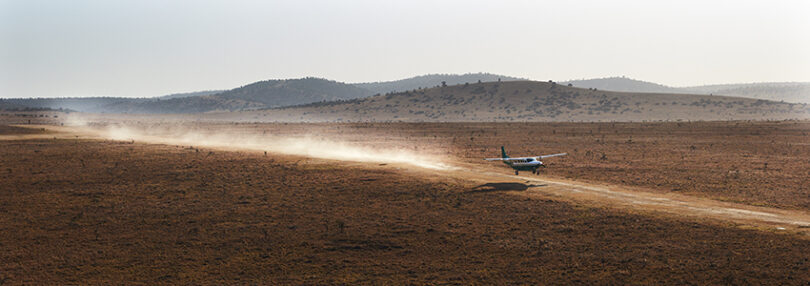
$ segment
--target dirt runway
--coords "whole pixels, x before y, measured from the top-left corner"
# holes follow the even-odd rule
[[[482,184],[491,183],[506,183],[523,184],[518,190],[505,189],[515,195],[531,197],[541,197],[598,207],[614,208],[635,213],[686,217],[700,221],[708,219],[730,223],[739,227],[802,234],[798,237],[810,238],[810,214],[801,210],[793,210],[764,207],[714,200],[702,197],[675,193],[652,192],[643,188],[604,184],[598,184],[547,177],[542,175],[510,175],[511,169],[495,163],[485,167],[463,162],[456,158],[456,163],[445,170],[428,169],[401,162],[391,162],[388,167],[403,171],[420,173],[424,176],[434,176],[433,180],[441,181],[443,177],[470,181]],[[67,127],[44,125],[18,126],[47,132],[43,134],[33,134],[0,136],[0,140],[14,140],[60,138],[108,139],[104,133],[97,130],[80,127]],[[160,137],[150,136],[147,140],[157,141],[152,143],[166,143]],[[224,150],[240,150],[240,146],[219,146]],[[246,151],[262,151],[251,145]],[[218,148],[214,145],[207,147]]]
[[[636,188],[606,185],[598,185],[580,182],[554,179],[531,175],[521,175],[517,176],[489,170],[464,168],[464,169],[450,172],[451,175],[463,179],[481,182],[506,182],[521,183],[528,187],[523,191],[513,191],[514,195],[547,197],[595,206],[618,208],[635,212],[642,212],[690,217],[698,220],[709,219],[724,221],[746,226],[808,234],[805,229],[810,228],[810,214],[800,211],[761,207],[719,201],[693,196],[674,194],[665,194],[649,192]],[[492,166],[496,169],[505,169],[501,166]]]

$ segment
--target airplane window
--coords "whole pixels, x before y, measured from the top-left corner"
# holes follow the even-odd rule
[[[533,158],[531,158],[527,159],[528,162],[532,162],[533,160]]]

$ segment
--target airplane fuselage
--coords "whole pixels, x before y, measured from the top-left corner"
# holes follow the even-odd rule
[[[540,167],[544,167],[545,166],[542,161],[537,160],[533,157],[527,157],[523,158],[510,158],[511,160],[502,162],[506,164],[512,168],[519,171],[531,171],[535,170]]]
[[[506,154],[505,148],[501,146],[501,158],[489,158],[483,159],[489,161],[501,161],[509,166],[515,170],[515,175],[519,175],[519,171],[532,171],[532,173],[537,174],[539,173],[539,167],[545,167],[543,162],[538,159],[568,155],[565,153],[561,153],[537,156],[529,157],[518,157],[514,158],[510,157]]]

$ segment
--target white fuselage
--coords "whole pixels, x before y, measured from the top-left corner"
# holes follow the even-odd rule
[[[503,162],[513,167],[538,167],[543,165],[543,162],[538,160],[534,157],[523,157],[519,158],[509,158],[508,162],[507,160]]]
[[[544,163],[538,159],[568,155],[565,153],[561,153],[537,156],[527,157],[508,157],[503,147],[501,147],[501,152],[502,156],[499,158],[486,158],[483,160],[492,161],[501,161],[509,166],[515,170],[515,174],[517,175],[519,171],[532,171],[533,173],[537,173],[540,167],[545,167]]]

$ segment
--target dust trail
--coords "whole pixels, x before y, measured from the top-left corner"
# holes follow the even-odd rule
[[[103,127],[87,128],[100,137],[116,140],[132,140],[153,143],[176,145],[185,145],[205,147],[264,151],[282,154],[308,156],[306,157],[361,162],[404,164],[435,170],[451,170],[455,168],[445,163],[438,157],[417,154],[409,150],[375,146],[362,146],[311,134],[294,137],[252,134],[222,133],[212,133],[208,131],[189,130],[178,126],[168,127],[152,127],[146,128],[121,125],[110,125]]]

